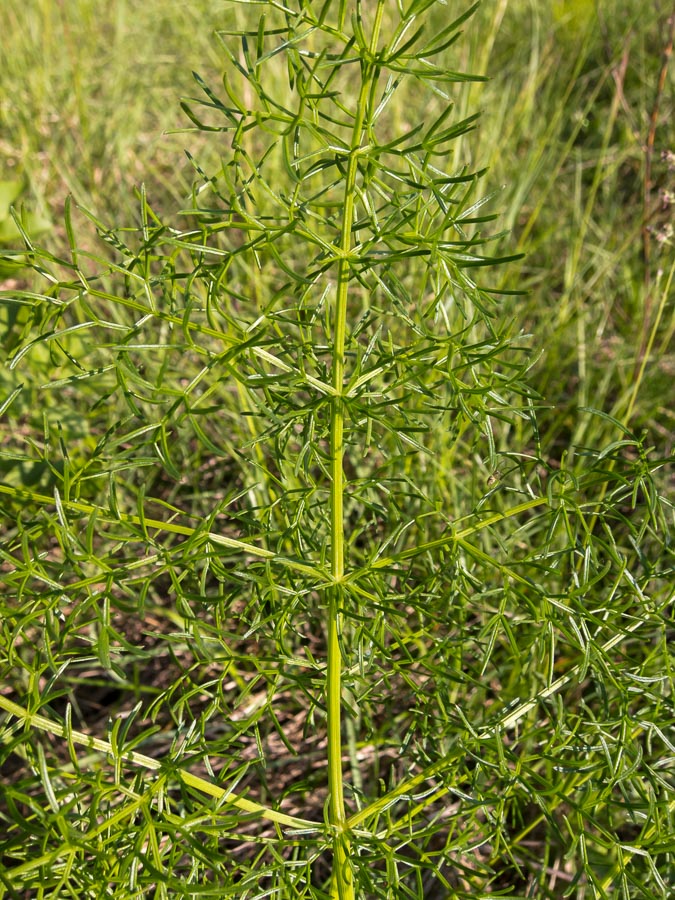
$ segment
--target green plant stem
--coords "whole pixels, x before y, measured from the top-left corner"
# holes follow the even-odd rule
[[[29,728],[38,729],[48,734],[66,740],[71,750],[71,757],[74,757],[74,745],[80,745],[128,764],[159,772],[164,766],[177,780],[223,803],[227,803],[247,813],[287,827],[306,829],[318,829],[317,823],[304,819],[286,814],[250,800],[234,792],[183,769],[167,766],[165,762],[135,751],[117,748],[110,742],[73,729],[70,725],[70,708],[66,714],[66,724],[62,725],[35,712],[31,712],[0,694],[0,708]],[[107,817],[102,826],[88,833],[90,838],[96,833],[111,826],[113,820]],[[131,814],[138,804],[132,808],[124,806],[124,815]]]
[[[355,900],[350,860],[350,841],[345,831],[346,825],[343,785],[341,724],[342,700],[342,663],[339,637],[340,629],[342,585],[345,573],[344,532],[344,478],[345,357],[348,293],[358,159],[368,104],[368,95],[377,71],[372,63],[362,64],[362,76],[353,129],[344,192],[343,215],[340,239],[333,335],[331,419],[331,502],[330,506],[331,532],[331,575],[335,582],[329,592],[327,654],[327,696],[328,764],[330,797],[328,820],[335,830],[334,847],[332,896],[341,900]],[[371,56],[376,51],[385,0],[378,0],[370,45]]]

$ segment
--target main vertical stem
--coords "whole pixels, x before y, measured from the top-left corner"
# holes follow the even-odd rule
[[[341,584],[345,573],[344,532],[344,506],[345,478],[344,474],[345,364],[348,294],[356,180],[359,154],[368,105],[369,92],[376,71],[371,60],[361,62],[361,83],[354,123],[345,183],[342,225],[340,239],[334,321],[332,364],[332,385],[334,389],[331,410],[331,500],[330,504],[331,532],[331,573],[334,583],[329,592],[327,651],[327,685],[328,763],[330,799],[328,817],[335,834],[333,845],[333,877],[331,895],[336,900],[355,900],[349,836],[345,828],[346,819],[343,790],[341,713],[342,709],[342,663],[339,636],[343,588]],[[378,0],[370,46],[371,57],[376,53],[385,0]]]

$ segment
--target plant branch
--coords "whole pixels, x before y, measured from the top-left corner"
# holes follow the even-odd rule
[[[110,755],[117,761],[154,771],[161,771],[166,765],[163,761],[134,751],[117,751],[110,742],[61,725],[39,714],[31,712],[0,694],[0,708],[29,728],[36,728],[44,732],[97,752]],[[221,802],[225,802],[245,812],[257,815],[264,819],[290,828],[318,830],[322,827],[318,823],[285,814],[245,798],[200,777],[176,767],[171,767],[172,774],[185,785],[193,788]]]

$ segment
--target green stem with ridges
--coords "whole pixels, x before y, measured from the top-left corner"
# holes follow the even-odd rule
[[[346,391],[345,374],[345,349],[347,329],[347,309],[358,160],[368,105],[369,92],[377,71],[372,59],[362,64],[361,84],[354,121],[344,192],[343,215],[339,249],[333,335],[331,419],[331,499],[330,508],[331,530],[331,574],[335,582],[329,592],[327,650],[327,704],[329,804],[328,821],[335,829],[333,848],[333,877],[331,895],[336,900],[355,900],[352,870],[350,861],[351,847],[346,825],[343,787],[341,717],[342,707],[342,659],[339,639],[342,589],[341,584],[345,574],[344,531],[344,399]],[[370,44],[371,57],[375,55],[384,9],[384,0],[378,0]]]

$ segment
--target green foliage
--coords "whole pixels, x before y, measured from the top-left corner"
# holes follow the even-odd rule
[[[582,369],[574,402],[553,415],[540,391],[558,376],[570,384],[568,348],[551,346],[549,368],[539,376],[537,342],[519,329],[534,309],[509,272],[534,289],[537,275],[492,227],[483,169],[465,158],[478,121],[470,100],[490,86],[461,62],[463,43],[494,44],[499,25],[488,9],[379,2],[228,5],[229,24],[218,32],[225,70],[219,86],[195,74],[195,96],[182,102],[193,125],[219,146],[206,163],[189,154],[198,181],[178,214],[167,215],[140,190],[136,227],[115,227],[69,200],[62,248],[34,251],[35,283],[5,292],[24,317],[6,345],[13,379],[1,406],[10,440],[2,462],[39,467],[32,481],[22,468],[0,486],[6,529],[2,545],[0,751],[7,787],[0,805],[0,896],[116,897],[474,898],[492,896],[667,898],[672,877],[672,566],[663,449],[656,449],[653,410],[632,421],[652,353],[664,337],[668,275],[653,285],[654,309],[634,382],[605,405],[615,381]],[[554,319],[588,325],[575,266],[587,244],[577,245]],[[504,191],[510,217],[545,164]],[[516,123],[505,113],[488,108],[481,129]],[[530,229],[553,212],[534,203]],[[595,207],[586,203],[582,229],[591,233]]]

